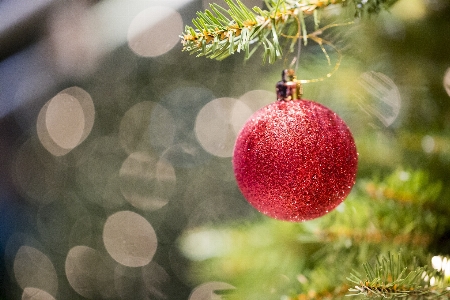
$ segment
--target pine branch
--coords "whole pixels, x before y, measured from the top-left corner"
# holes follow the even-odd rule
[[[364,296],[367,298],[390,299],[449,299],[447,298],[442,298],[450,292],[445,285],[442,274],[436,271],[429,270],[427,267],[418,266],[415,260],[408,265],[400,253],[398,256],[390,255],[387,257],[378,257],[374,265],[368,263],[364,264],[365,277],[361,276],[358,272],[352,273],[347,279],[357,285],[349,290],[351,293],[346,296]]]
[[[281,43],[280,38],[290,40],[289,52],[293,50],[298,39],[302,39],[306,45],[308,38],[315,39],[324,30],[319,30],[320,18],[319,11],[330,5],[336,5],[349,6],[349,3],[353,3],[356,16],[378,12],[394,4],[398,0],[264,0],[268,10],[264,10],[258,7],[251,9],[247,7],[239,0],[224,0],[230,9],[224,8],[214,3],[210,4],[210,9],[203,12],[197,12],[197,18],[192,20],[193,26],[185,26],[185,32],[180,36],[183,46],[183,51],[187,51],[198,56],[205,56],[212,59],[221,60],[237,52],[245,51],[245,59],[249,59],[261,45],[264,49],[263,61],[268,60],[270,64],[283,56]],[[315,30],[311,35],[307,32],[305,20],[309,15],[314,17]]]

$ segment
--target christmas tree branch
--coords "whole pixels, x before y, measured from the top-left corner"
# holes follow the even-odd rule
[[[386,257],[377,258],[375,264],[364,264],[365,277],[356,272],[351,274],[347,279],[357,285],[353,288],[350,287],[348,296],[358,296],[362,295],[367,298],[408,299],[443,299],[442,297],[450,292],[445,286],[442,274],[436,271],[430,270],[426,267],[418,266],[416,261],[413,260],[410,264],[407,264],[401,254],[395,256],[390,254]]]
[[[214,3],[210,4],[210,9],[203,12],[197,12],[197,18],[192,20],[193,26],[186,26],[184,32],[181,37],[184,51],[195,53],[199,56],[204,56],[214,59],[221,60],[237,52],[243,51],[247,60],[260,45],[264,48],[263,62],[267,60],[271,63],[282,57],[282,48],[280,44],[280,37],[291,40],[289,51],[293,50],[298,39],[301,38],[306,45],[308,38],[319,42],[323,50],[323,40],[317,37],[330,25],[319,30],[320,16],[320,11],[329,5],[337,5],[348,6],[351,2],[357,16],[369,13],[374,13],[395,3],[398,0],[265,0],[265,4],[268,10],[264,10],[258,7],[251,9],[247,7],[239,0],[224,0],[230,9],[224,8]],[[307,33],[305,18],[312,15],[314,19],[315,30],[312,34]],[[250,49],[251,44],[255,46]]]

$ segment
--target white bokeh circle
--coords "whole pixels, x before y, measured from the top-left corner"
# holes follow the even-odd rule
[[[195,133],[198,141],[206,151],[216,156],[223,157],[231,157],[233,152],[234,144],[238,133],[238,129],[242,127],[246,120],[251,116],[252,112],[250,108],[240,100],[231,98],[217,98],[206,104],[199,112],[196,118],[195,129]]]
[[[120,211],[108,217],[103,228],[103,240],[106,250],[113,259],[124,266],[133,267],[141,267],[146,265],[152,260],[157,248],[157,236],[152,226],[145,218],[138,214],[130,211]]]
[[[23,291],[21,300],[55,300],[55,298],[47,292],[37,288],[31,287],[26,287]]]
[[[135,207],[143,210],[152,211],[160,209],[168,203],[169,197],[173,194],[176,181],[176,176],[174,168],[168,161],[162,160],[145,152],[133,152],[124,162],[120,170],[120,185],[121,191],[126,200]]]
[[[91,96],[84,90],[75,86],[66,89],[60,92],[47,102],[41,109],[37,119],[36,128],[39,139],[42,145],[52,154],[56,156],[61,156],[66,154],[76,147],[87,138],[91,131],[94,123],[95,115],[95,108]]]
[[[230,290],[235,289],[235,287],[227,283],[223,282],[219,282],[213,281],[214,282],[210,282],[204,283],[198,286],[192,291],[190,296],[189,296],[188,300],[219,300],[223,298],[219,296],[219,295],[215,293],[215,291],[226,290]]]
[[[179,34],[183,29],[183,23],[181,15],[175,10],[169,7],[163,6],[152,6],[141,12],[133,19],[129,27],[127,38],[130,49],[140,56],[149,57],[153,57],[161,55],[172,49],[175,45],[179,43]]]

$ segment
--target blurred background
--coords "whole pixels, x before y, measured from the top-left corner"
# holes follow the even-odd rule
[[[283,262],[277,251],[286,251],[285,236],[300,241],[299,232],[315,232],[324,222],[329,229],[336,225],[327,217],[319,222],[293,224],[269,220],[254,210],[241,195],[234,180],[231,159],[235,138],[247,118],[260,107],[275,101],[275,84],[294,56],[290,55],[272,65],[262,63],[260,51],[245,63],[243,55],[236,54],[221,62],[183,53],[179,37],[198,11],[208,8],[208,0],[104,0],[100,1],[4,0],[0,2],[0,299],[226,299],[228,291],[245,284],[255,290],[265,286],[267,278],[254,278],[248,282],[237,276],[242,269],[251,270],[253,249],[266,249],[254,264],[269,266],[270,274],[281,274],[264,298],[249,296],[245,299],[287,299],[288,295],[302,293],[301,285],[316,277],[299,273],[306,268],[302,260],[294,259],[298,264]],[[450,3],[446,0],[399,0],[390,11],[324,32],[322,37],[335,44],[343,56],[339,70],[326,81],[304,84],[304,98],[317,101],[336,111],[347,123],[354,135],[359,154],[358,182],[381,182],[390,175],[401,183],[417,177],[418,183],[403,191],[415,195],[424,191],[422,183],[439,182],[438,187],[424,196],[437,201],[441,216],[432,214],[420,224],[428,239],[419,247],[435,254],[450,254],[449,227],[447,222],[450,188]],[[337,53],[328,48],[332,64],[328,65],[320,47],[310,41],[302,50],[299,60],[298,79],[312,79],[324,76],[336,63]],[[334,7],[324,11],[323,24],[353,20],[351,8]],[[237,247],[232,232],[246,232],[254,239],[253,248]],[[238,262],[234,265],[204,263],[238,250]],[[394,234],[406,227],[387,218],[397,210],[391,207],[381,214]],[[356,202],[370,191],[357,185],[348,202]],[[249,7],[264,5],[261,0],[242,1]],[[355,216],[370,221],[374,216],[361,213],[362,209]],[[418,225],[418,218],[413,218],[407,224]],[[329,215],[345,212],[344,206]],[[419,177],[414,169],[428,175]],[[272,244],[267,248],[268,236]]]

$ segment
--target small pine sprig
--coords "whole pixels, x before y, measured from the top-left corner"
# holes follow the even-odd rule
[[[352,283],[356,284],[354,288],[350,288],[348,296],[364,296],[365,298],[384,299],[408,299],[412,300],[445,299],[449,299],[447,296],[450,291],[444,284],[443,275],[437,271],[433,270],[429,270],[427,266],[418,266],[417,262],[414,260],[408,265],[400,253],[396,256],[390,254],[386,257],[378,257],[374,265],[367,263],[363,265],[365,273],[365,278],[355,271],[347,279]]]
[[[264,48],[263,62],[267,60],[271,63],[282,57],[282,48],[280,44],[280,38],[290,39],[290,46],[288,50],[292,51],[298,39],[302,38],[305,44],[309,38],[315,37],[323,31],[318,28],[320,21],[320,15],[319,11],[328,6],[340,4],[348,7],[350,2],[354,4],[355,14],[359,16],[369,13],[375,13],[394,4],[398,0],[265,0],[265,4],[268,10],[264,10],[258,7],[251,9],[247,7],[239,0],[224,0],[230,9],[224,8],[214,3],[210,4],[210,9],[203,12],[197,12],[197,18],[192,20],[193,26],[186,26],[184,33],[180,36],[184,51],[214,59],[221,60],[237,52],[245,51],[245,59],[249,59],[260,45]],[[305,18],[310,15],[314,17],[315,31],[309,35],[306,29]],[[255,46],[250,50],[251,45]]]

